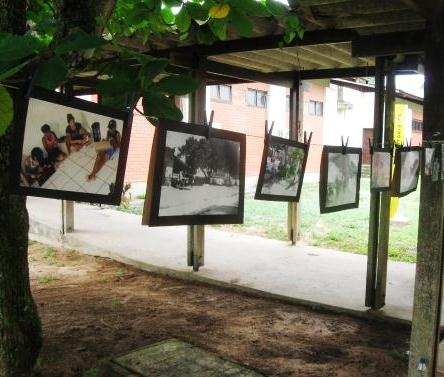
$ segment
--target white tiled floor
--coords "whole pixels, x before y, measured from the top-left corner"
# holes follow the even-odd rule
[[[92,144],[88,146],[84,146],[81,150],[72,153],[63,161],[59,165],[56,171],[45,183],[41,188],[68,191],[83,192],[106,195],[109,194],[109,188],[110,184],[115,182],[119,156],[118,151],[114,156],[112,160],[107,161],[97,175],[95,180],[88,182],[85,177],[92,171],[97,154]]]

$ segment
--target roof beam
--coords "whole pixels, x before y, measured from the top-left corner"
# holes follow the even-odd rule
[[[355,57],[382,56],[401,54],[411,54],[424,52],[424,40],[425,34],[424,30],[417,30],[415,31],[391,33],[367,36],[362,36],[355,38],[352,42],[352,56]]]
[[[190,53],[190,49],[194,53],[201,56],[206,56],[241,52],[265,50],[279,48],[282,41],[283,35],[279,34],[277,35],[269,35],[261,37],[248,38],[244,38],[233,40],[216,42],[211,45],[199,45],[178,47],[169,49],[149,51],[145,53],[155,56],[169,57],[170,53],[179,52]],[[295,38],[292,42],[284,47],[299,46],[304,46],[320,44],[326,44],[352,41],[356,34],[350,30],[322,30],[318,31],[308,31],[304,33],[304,39]]]
[[[322,69],[308,70],[300,71],[300,77],[302,80],[317,79],[345,78],[346,77],[370,77],[375,75],[375,66],[369,66],[367,67],[339,68],[329,69]]]

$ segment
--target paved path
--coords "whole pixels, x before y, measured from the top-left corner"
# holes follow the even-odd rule
[[[307,246],[291,246],[286,242],[226,232],[206,227],[206,243],[205,266],[196,274],[186,264],[186,226],[148,228],[141,225],[141,217],[95,206],[75,204],[75,233],[61,237],[59,233],[60,225],[60,201],[28,197],[32,238],[52,244],[74,248],[89,254],[105,256],[149,270],[159,271],[182,278],[209,281],[214,284],[245,290],[263,295],[284,298],[292,301],[309,303],[315,306],[332,307],[336,310],[345,309],[359,315],[368,315],[364,302],[367,257],[359,255]],[[411,320],[413,296],[415,264],[389,261],[388,270],[387,304],[383,311],[370,314],[375,315],[383,314],[387,316],[404,320]]]

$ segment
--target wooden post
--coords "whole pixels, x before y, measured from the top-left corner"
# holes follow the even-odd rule
[[[367,271],[365,306],[375,308],[375,291],[376,281],[377,259],[377,254],[379,231],[380,197],[380,192],[372,192],[370,198],[369,227],[368,244]],[[383,139],[384,109],[384,58],[378,57],[376,59],[375,85],[374,110],[373,143],[381,143]]]
[[[289,135],[291,140],[301,140],[302,136],[303,105],[303,92],[302,83],[300,80],[296,80],[294,87],[290,88],[289,119]],[[287,223],[288,233],[288,238],[291,242],[294,246],[299,238],[300,240],[300,216],[301,210],[300,203],[292,202],[288,202],[288,209]]]
[[[387,271],[390,227],[390,210],[391,196],[390,192],[386,191],[381,193],[380,211],[379,218],[379,228],[377,252],[377,262],[375,294],[373,307],[376,309],[382,308],[385,304],[386,291]],[[388,144],[393,143],[394,117],[396,95],[395,86],[395,74],[392,66],[387,72],[386,79],[385,114],[384,135],[384,143]]]
[[[192,266],[194,271],[198,271],[199,267],[204,265],[204,252],[205,230],[204,225],[193,225],[188,226],[187,243],[187,255],[188,265]],[[190,121],[197,124],[203,124],[205,119],[206,97],[206,83],[204,71],[200,69],[197,69],[194,76],[198,84],[197,91],[190,95],[189,107]]]
[[[418,364],[420,357],[424,357],[428,371],[423,376],[430,377],[435,375],[439,333],[442,289],[443,259],[443,203],[444,191],[442,181],[432,183],[432,177],[423,175],[421,179],[417,256],[413,313],[408,377],[418,376]],[[425,67],[423,140],[430,140],[434,134],[442,141],[444,130],[444,22],[444,0],[435,2],[435,10],[426,24],[428,29],[426,33],[425,52]]]

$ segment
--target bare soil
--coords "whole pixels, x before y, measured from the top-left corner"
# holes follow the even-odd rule
[[[391,324],[374,323],[342,315],[317,312],[303,307],[272,300],[258,298],[201,284],[196,284],[137,270],[108,259],[87,256],[71,251],[56,250],[40,243],[31,243],[30,251],[31,284],[42,320],[44,341],[39,372],[43,377],[64,376],[79,376],[98,365],[101,360],[125,353],[160,340],[174,337],[184,340],[237,362],[248,365],[269,376],[329,376],[348,377],[371,376],[382,377],[405,376],[407,368],[408,329]]]

